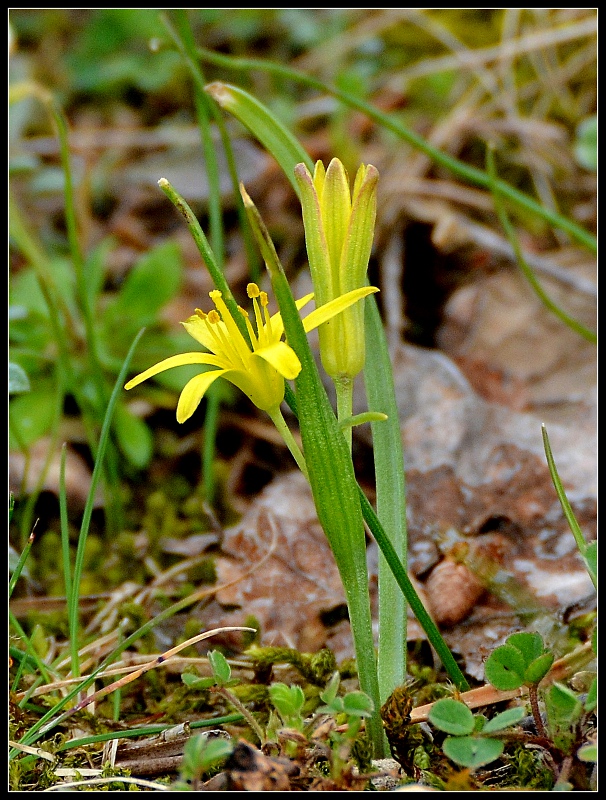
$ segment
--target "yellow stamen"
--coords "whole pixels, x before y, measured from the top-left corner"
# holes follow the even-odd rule
[[[266,344],[265,339],[266,339],[263,324],[260,308],[259,306],[258,295],[252,296],[253,308],[256,322],[257,332],[258,338],[261,343]],[[251,284],[254,286],[258,289],[255,284]]]
[[[248,357],[250,354],[250,348],[247,342],[244,338],[223,299],[221,291],[213,290],[209,294],[221,316],[221,318],[227,330],[227,338],[229,339],[231,347],[238,353],[239,359],[243,364],[247,362]]]
[[[219,324],[223,320],[217,310],[212,309],[206,316],[205,322],[210,333],[216,343],[218,348],[229,354],[230,358],[238,362],[245,367],[245,362],[242,355],[222,329]]]
[[[250,299],[254,298],[259,297],[260,293],[259,288],[257,284],[251,282],[247,286],[247,294]]]

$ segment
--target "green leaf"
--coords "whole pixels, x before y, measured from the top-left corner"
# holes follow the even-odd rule
[[[497,739],[478,737],[447,737],[442,744],[444,753],[453,761],[461,766],[474,769],[489,763],[500,757],[504,749],[504,743]]]
[[[105,335],[110,343],[118,336],[121,342],[130,340],[134,331],[156,322],[159,311],[179,292],[182,276],[182,262],[178,246],[173,242],[168,241],[142,256],[128,274],[116,298],[109,303],[103,316]]]
[[[204,690],[216,685],[217,681],[214,677],[202,677],[194,675],[190,673],[185,673],[181,675],[182,682],[189,688],[196,690]]]
[[[597,563],[595,564],[596,569],[589,568],[594,562],[593,552],[590,557],[590,561],[587,561],[587,550],[588,546],[566,495],[563,485],[559,476],[551,448],[545,424],[543,423],[541,427],[545,452],[551,477],[561,506],[575,540],[578,549],[581,555],[585,560],[588,567],[589,574],[595,588],[597,588]]]
[[[309,156],[291,132],[263,105],[255,98],[243,90],[231,84],[219,82],[206,85],[205,90],[224,110],[228,111],[244,125],[274,157],[291,183],[298,197],[299,189],[293,173],[297,163],[305,163],[310,171],[313,172],[313,163]]]
[[[587,743],[579,748],[577,752],[577,758],[582,761],[586,762],[590,762],[597,763],[598,758],[597,749],[597,745],[594,743]]]
[[[35,312],[46,318],[48,317],[48,307],[36,273],[33,268],[29,267],[22,270],[15,276],[11,276],[10,285],[10,304],[26,307],[30,313]],[[52,276],[53,284],[61,292],[63,301],[72,311],[76,316],[75,291],[75,282],[74,271],[70,261],[63,258],[55,258],[48,261],[48,273]]]
[[[359,691],[353,691],[346,694],[343,698],[343,710],[348,716],[361,717],[368,717],[372,714],[374,707],[372,700],[366,693]]]
[[[289,686],[283,683],[275,682],[270,685],[269,690],[269,694],[273,704],[286,724],[296,724],[303,721],[299,717],[305,701],[305,696],[301,687],[296,684]]]
[[[484,724],[483,733],[492,733],[500,731],[519,722],[526,716],[526,712],[524,708],[520,706],[516,706],[506,710],[498,714]]]
[[[585,702],[584,707],[587,712],[592,712],[596,709],[597,705],[597,676],[593,680],[588,692]]]
[[[542,680],[549,671],[553,663],[555,658],[554,654],[550,652],[546,652],[530,663],[525,672],[525,678],[524,682],[528,685],[537,684]]]
[[[212,669],[213,675],[218,683],[223,684],[223,685],[229,682],[231,678],[231,667],[221,652],[216,650],[213,650],[208,653],[208,659]]]
[[[433,726],[447,733],[459,736],[464,736],[473,732],[474,728],[474,718],[470,709],[463,702],[450,698],[442,698],[434,703],[429,714],[429,720]]]
[[[387,420],[371,425],[376,485],[376,503],[377,515],[405,572],[407,564],[406,488],[403,447],[392,365],[384,327],[374,295],[365,300],[366,346],[366,359],[363,375],[369,410],[386,414]],[[406,593],[401,590],[388,562],[382,552],[379,562],[379,621],[378,672],[382,697],[388,695],[398,685],[403,684],[406,674],[406,628],[407,624]],[[445,660],[445,668],[450,673],[450,662]],[[431,633],[427,636],[436,647]],[[443,649],[438,645],[438,653]]]
[[[485,677],[495,688],[502,690],[511,690],[516,689],[523,685],[526,665],[522,654],[518,648],[507,644],[496,648],[489,656],[484,665]]]
[[[94,312],[98,297],[103,287],[105,275],[105,267],[107,259],[112,249],[116,248],[116,243],[112,238],[108,237],[99,243],[87,257],[83,267],[83,272],[86,294],[90,309]]]
[[[565,685],[560,683],[554,683],[545,694],[544,699],[547,717],[547,724],[549,732],[554,744],[567,754],[577,739],[577,724],[583,711],[583,706],[577,695]]]
[[[206,734],[199,734],[192,737],[186,742],[183,753],[183,758],[180,770],[181,777],[187,780],[194,780],[215,767],[228,757],[234,751],[232,742],[223,738],[211,738]]]
[[[50,429],[55,418],[57,401],[56,392],[49,381],[39,382],[35,388],[29,392],[17,396],[10,401],[9,412],[11,427],[15,431],[10,430],[9,437],[9,443],[10,449],[18,449],[22,446],[29,446],[46,434]]]
[[[586,566],[590,576],[595,576],[597,581],[597,541],[595,540],[588,544],[585,550],[584,559]]]
[[[330,705],[336,697],[337,695],[340,683],[340,675],[338,671],[335,671],[331,677],[324,690],[320,694],[320,699],[324,702]]]
[[[150,462],[153,454],[154,438],[150,429],[145,422],[130,411],[125,403],[117,403],[114,419],[114,432],[121,452],[133,466],[139,469],[144,469]]]
[[[534,632],[516,632],[507,637],[506,644],[516,647],[522,654],[526,665],[530,664],[535,659],[544,653],[544,648],[543,641],[539,633]]]
[[[23,368],[18,364],[13,362],[9,362],[9,394],[20,394],[31,390],[30,382],[27,374]]]

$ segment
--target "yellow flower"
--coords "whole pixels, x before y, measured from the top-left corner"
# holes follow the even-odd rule
[[[167,358],[130,380],[124,387],[128,390],[163,371],[178,366],[197,364],[215,367],[192,378],[182,390],[177,407],[177,419],[181,424],[191,417],[208,389],[217,378],[223,377],[243,391],[258,408],[270,412],[278,409],[284,397],[284,381],[296,378],[302,368],[295,351],[282,339],[284,327],[280,313],[269,316],[268,297],[255,283],[249,283],[247,292],[253,303],[255,326],[249,320],[247,312],[240,308],[250,337],[250,346],[242,334],[218,290],[209,293],[216,308],[206,313],[197,308],[195,314],[182,323],[189,334],[210,352],[189,352]],[[377,289],[373,287],[365,287],[335,300],[310,313],[302,321],[307,333]],[[310,293],[296,302],[298,310],[310,302],[314,295]]]
[[[296,166],[294,174],[300,189],[307,250],[312,280],[318,306],[364,285],[373,241],[376,212],[376,195],[379,173],[373,165],[360,165],[351,194],[347,174],[341,160],[334,158],[326,170],[320,160],[316,163],[313,178],[304,163]],[[320,329],[320,346],[323,366],[328,374],[336,378],[342,377],[353,378],[362,370],[365,361],[364,308],[361,302]]]

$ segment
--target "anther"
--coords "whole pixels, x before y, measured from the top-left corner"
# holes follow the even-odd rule
[[[247,286],[247,294],[250,299],[258,297],[261,294],[258,285],[254,283],[249,283]]]

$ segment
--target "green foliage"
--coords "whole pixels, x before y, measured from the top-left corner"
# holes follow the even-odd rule
[[[276,709],[285,727],[293,728],[297,730],[302,730],[304,722],[302,715],[302,710],[305,703],[305,695],[302,688],[296,684],[289,686],[280,682],[274,682],[269,688],[269,694],[271,701]]]
[[[102,295],[106,266],[113,244],[108,238],[91,252],[84,264],[86,299],[95,315],[100,362],[104,370],[103,381],[114,379],[134,338],[143,327],[151,328],[134,360],[135,366],[168,357],[191,340],[184,331],[177,334],[164,332],[159,321],[162,310],[178,293],[181,287],[183,266],[179,247],[171,242],[161,244],[139,258],[118,290],[109,298]],[[9,329],[13,367],[11,373],[24,387],[27,378],[30,389],[27,393],[23,390],[10,401],[11,434],[10,445],[14,449],[29,447],[51,430],[56,421],[58,366],[56,355],[57,344],[51,320],[48,298],[41,290],[38,273],[33,267],[24,267],[10,283],[10,300],[13,311]],[[94,388],[95,376],[92,372],[88,353],[80,347],[84,329],[78,322],[81,314],[75,292],[73,268],[68,260],[61,258],[48,260],[55,285],[61,288],[59,312],[64,309],[77,324],[65,323],[64,331],[70,342],[70,370],[65,390],[86,405],[80,411],[101,417],[103,412]],[[113,431],[122,454],[133,467],[143,470],[149,463],[153,453],[153,436],[147,424],[130,412],[124,401],[119,401],[113,421]],[[158,382],[170,389],[182,385],[183,377],[194,377],[196,368],[183,367],[177,376],[159,376]]]
[[[434,704],[430,713],[429,720],[434,726],[443,731],[450,734],[462,736],[471,734],[474,729],[474,719],[471,710],[463,703],[452,698],[444,698],[439,700]]]
[[[545,648],[540,634],[529,632],[519,632],[511,635],[507,638],[506,643],[493,651],[485,663],[485,677],[496,688],[502,690],[513,690],[525,685],[537,685],[548,672],[554,660],[554,655]]]
[[[444,741],[442,746],[445,754],[453,761],[461,766],[471,769],[476,769],[497,759],[503,754],[504,744],[501,740],[481,737],[447,737]]]
[[[565,753],[569,753],[578,738],[577,725],[583,712],[583,706],[576,693],[561,683],[554,683],[545,694],[545,705],[547,717],[547,726],[551,739],[558,748]]]
[[[435,702],[429,714],[429,721],[436,728],[448,734],[442,745],[444,753],[453,761],[461,766],[474,769],[489,763],[500,757],[504,749],[504,743],[501,739],[491,738],[491,734],[499,734],[509,727],[516,725],[526,715],[523,707],[514,707],[499,714],[487,721],[480,715],[474,716],[471,710],[462,702],[451,698],[443,698]]]
[[[225,687],[236,685],[239,681],[231,679],[231,667],[221,652],[216,650],[208,652],[208,658],[212,672],[212,676],[208,677],[201,677],[188,673],[184,673],[181,677],[184,684],[194,690],[203,690],[214,686]]]
[[[187,785],[199,780],[209,773],[216,771],[225,760],[233,752],[233,744],[231,740],[219,737],[211,738],[207,733],[201,733],[190,738],[185,745],[179,774],[180,782],[185,782],[185,786],[180,785],[174,789],[187,789]]]
[[[30,391],[31,387],[28,375],[22,367],[16,363],[10,362],[9,365],[9,395],[22,393]]]

